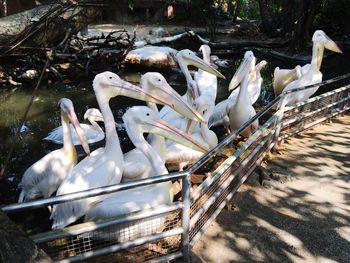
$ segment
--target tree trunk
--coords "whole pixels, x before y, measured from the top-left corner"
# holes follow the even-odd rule
[[[262,21],[262,25],[264,30],[268,36],[274,36],[276,33],[276,27],[273,25],[272,20],[270,13],[269,7],[267,1],[268,0],[259,0],[259,4],[260,16]]]
[[[293,35],[289,49],[291,51],[298,51],[306,48],[306,44],[310,42],[310,31],[316,12],[316,10],[319,5],[318,1],[312,0],[297,0],[296,3],[296,17],[297,21],[293,30]]]
[[[94,7],[87,7],[70,4],[52,4],[50,5],[40,5],[30,10],[5,17],[0,18],[0,43],[5,44],[14,44],[22,38],[30,39],[31,44],[42,46],[46,46],[56,44],[63,40],[68,32],[72,34],[79,32],[82,28],[93,20],[99,14],[99,10]]]
[[[53,262],[42,249],[38,248],[34,242],[16,225],[0,210],[0,256],[1,262],[8,263],[31,263],[38,262],[42,263]]]

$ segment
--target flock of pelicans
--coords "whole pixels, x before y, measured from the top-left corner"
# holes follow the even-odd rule
[[[62,126],[50,133],[46,139],[63,144],[63,148],[51,152],[28,168],[22,177],[22,191],[19,197],[19,202],[25,202],[42,197],[47,198],[54,194],[61,195],[168,173],[167,168],[181,170],[198,159],[211,148],[218,144],[218,137],[209,127],[223,125],[228,130],[234,131],[255,115],[254,104],[259,97],[262,83],[261,70],[266,64],[265,60],[257,64],[253,52],[247,51],[241,64],[234,75],[228,88],[232,92],[227,99],[215,105],[217,89],[217,77],[224,78],[222,74],[210,65],[210,48],[204,44],[200,49],[203,54],[203,61],[190,50],[180,50],[177,55],[178,64],[185,76],[187,83],[187,92],[182,97],[171,87],[160,73],[148,72],[141,77],[140,85],[136,86],[121,79],[113,72],[104,72],[96,75],[93,81],[93,87],[100,110],[90,108],[83,117],[89,120],[91,125],[79,124],[71,100],[64,98],[60,100]],[[83,217],[86,221],[106,218],[156,207],[162,204],[168,204],[173,201],[172,182],[165,182],[114,193],[106,196],[101,196],[54,205],[51,210],[52,229],[62,228]],[[320,69],[324,48],[337,52],[342,52],[335,43],[320,29],[313,34],[313,50],[311,63],[291,69],[274,69],[274,88],[276,96],[283,91],[321,82],[323,77]],[[123,120],[127,133],[136,148],[124,154],[121,149],[113,115],[108,101],[115,96],[126,96],[148,102],[146,106],[136,106],[129,108],[123,116]],[[286,98],[287,105],[308,99],[318,88],[306,90],[289,94]],[[90,153],[88,144],[105,138],[105,146]],[[77,163],[77,155],[74,145],[81,144],[87,155],[83,160]],[[257,121],[241,133],[247,138],[259,127]],[[192,76],[188,69],[189,65],[197,67],[198,71]],[[104,121],[105,133],[95,121]],[[159,112],[156,104],[165,105]],[[143,133],[150,133],[146,140]]]

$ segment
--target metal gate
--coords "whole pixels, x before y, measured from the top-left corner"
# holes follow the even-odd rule
[[[220,212],[242,184],[278,142],[314,125],[347,111],[350,106],[350,85],[345,86],[310,99],[306,101],[287,108],[278,106],[283,104],[283,98],[292,92],[299,92],[305,89],[314,87],[315,85],[282,94],[277,97],[238,130],[232,133],[219,144],[184,172],[169,174],[117,185],[113,185],[60,196],[19,204],[8,205],[2,208],[7,214],[85,198],[167,181],[182,181],[181,197],[170,205],[161,206],[155,209],[146,210],[116,218],[95,222],[88,222],[32,236],[30,237],[54,260],[58,262],[74,262],[78,261],[93,262],[162,262],[182,257],[188,262],[189,249],[201,236],[205,230]],[[233,148],[231,144],[244,129],[253,123],[256,119],[260,119],[261,127],[246,141],[237,149]],[[350,74],[317,84],[317,86],[328,84],[350,77]],[[191,178],[195,176],[204,179],[201,183],[191,187]],[[267,120],[262,123],[262,119]]]

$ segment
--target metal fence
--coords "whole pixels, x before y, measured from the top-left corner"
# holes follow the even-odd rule
[[[35,235],[30,237],[54,260],[58,262],[74,262],[78,261],[93,262],[163,262],[183,257],[186,262],[189,258],[189,249],[221,211],[237,190],[270,151],[278,142],[311,126],[345,112],[350,106],[350,86],[343,87],[323,94],[288,108],[278,107],[288,93],[283,94],[276,98],[239,129],[227,137],[218,145],[184,172],[174,173],[117,185],[113,185],[21,204],[14,204],[1,208],[8,213],[12,213],[70,201],[167,181],[182,181],[181,196],[170,205],[165,205],[154,209],[146,210],[116,218],[79,224],[61,229]],[[256,119],[260,120],[261,127],[247,140],[239,148],[231,144],[243,130],[253,123]],[[329,84],[330,80],[317,85]],[[292,92],[314,87],[310,86]],[[338,78],[330,82],[336,82]]]

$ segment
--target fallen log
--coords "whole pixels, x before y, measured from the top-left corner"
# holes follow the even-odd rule
[[[0,18],[0,44],[7,45],[18,46],[24,43],[35,46],[52,46],[56,45],[66,38],[67,40],[67,31],[71,35],[77,34],[83,27],[94,20],[99,13],[99,8],[92,6],[84,6],[73,2],[67,1],[67,3],[43,5],[38,6],[30,10],[5,17]]]

